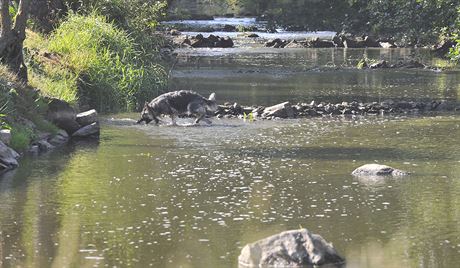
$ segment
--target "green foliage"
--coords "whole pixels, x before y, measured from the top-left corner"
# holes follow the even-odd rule
[[[456,43],[455,47],[451,48],[449,52],[448,56],[450,59],[452,61],[456,63],[460,63],[460,7],[458,10],[459,17],[457,18],[456,25],[454,32],[452,34],[452,38]]]
[[[48,50],[60,56],[60,65],[50,64],[41,67],[41,71],[47,75],[38,75],[33,79],[49,94],[65,100],[74,100],[78,97],[101,112],[128,110],[136,104],[136,99],[147,86],[149,90],[153,91],[164,85],[166,76],[164,69],[158,65],[144,63],[133,39],[127,33],[108,22],[106,18],[93,12],[87,16],[72,13],[56,30],[49,39]],[[77,97],[77,87],[80,91]]]
[[[22,126],[16,125],[12,127],[11,134],[11,142],[10,144],[12,148],[18,151],[23,151],[27,149],[30,144],[30,143],[34,137],[34,135],[33,131],[29,128]]]

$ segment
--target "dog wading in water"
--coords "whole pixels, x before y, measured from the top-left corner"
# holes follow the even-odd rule
[[[176,117],[186,114],[196,116],[195,124],[198,124],[202,120],[211,125],[211,121],[204,117],[209,112],[213,113],[218,110],[215,98],[215,93],[212,93],[207,99],[195,92],[182,90],[180,91],[175,91],[163,94],[154,99],[149,103],[146,102],[141,113],[141,119],[137,122],[138,124],[144,121],[147,124],[154,120],[157,125],[160,121],[158,117],[162,115],[169,115],[172,120],[172,124],[176,126]]]

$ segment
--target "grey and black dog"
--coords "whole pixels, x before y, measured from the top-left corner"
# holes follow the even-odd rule
[[[208,99],[207,99],[195,92],[191,91],[182,90],[180,91],[175,91],[163,94],[154,99],[149,103],[146,102],[141,113],[141,119],[137,122],[138,124],[144,121],[147,124],[154,120],[157,125],[160,121],[158,117],[162,115],[169,115],[172,120],[172,124],[176,125],[176,116],[187,114],[196,116],[195,124],[198,124],[202,120],[209,124],[212,122],[204,117],[209,112],[214,113],[218,109],[215,97],[215,93],[212,93]]]

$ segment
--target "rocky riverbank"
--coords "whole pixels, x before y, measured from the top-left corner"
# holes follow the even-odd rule
[[[300,118],[309,117],[332,116],[342,115],[347,116],[384,115],[410,114],[415,115],[424,114],[434,112],[460,112],[460,103],[454,101],[444,100],[435,100],[423,102],[419,101],[401,101],[387,100],[382,102],[374,102],[366,103],[354,101],[352,102],[330,103],[322,102],[298,103],[293,105],[289,102],[281,103],[270,107],[258,106],[242,106],[237,103],[232,104],[228,103],[221,105],[215,115],[219,118],[233,118],[237,117],[242,118],[277,119],[275,118]]]
[[[56,99],[52,99],[48,105],[48,110],[45,118],[59,128],[53,133],[39,131],[35,123],[25,118],[21,118],[23,124],[29,129],[35,133],[34,138],[26,149],[19,153],[10,147],[12,138],[11,130],[5,129],[0,130],[0,175],[19,166],[19,160],[21,156],[28,154],[37,155],[41,153],[48,152],[56,148],[64,145],[73,139],[98,139],[100,131],[98,116],[96,110],[91,110],[81,113],[77,113],[74,108],[64,101]]]

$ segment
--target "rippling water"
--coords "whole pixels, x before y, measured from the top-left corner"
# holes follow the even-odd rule
[[[237,267],[237,256],[245,244],[282,231],[304,227],[332,242],[352,268],[435,267],[457,267],[460,261],[460,116],[451,114],[414,117],[336,117],[248,122],[238,119],[213,120],[212,126],[182,127],[133,125],[136,114],[110,116],[104,120],[100,141],[76,143],[36,158],[26,156],[18,169],[0,178],[0,267]],[[245,104],[274,104],[280,101],[343,100],[353,99],[368,101],[390,98],[407,99],[444,98],[458,100],[459,76],[457,71],[439,73],[421,70],[358,71],[349,69],[323,69],[352,62],[365,52],[374,57],[386,57],[395,60],[416,54],[426,61],[423,51],[399,50],[293,50],[232,52],[228,50],[194,50],[180,52],[172,83],[178,88],[191,88],[205,94],[216,91],[220,102],[235,101]],[[357,179],[350,175],[353,169],[363,164],[376,162],[412,172],[410,177],[375,180]],[[190,123],[192,119],[180,119],[180,124]]]
[[[343,118],[245,122],[238,120],[215,120],[213,125],[200,127],[134,126],[115,118],[104,125],[100,143],[77,144],[35,159],[26,159],[18,170],[3,177],[0,183],[0,229],[2,267],[32,266],[53,267],[125,266],[148,267],[235,267],[238,254],[244,244],[277,232],[302,226],[321,234],[335,245],[348,261],[347,267],[455,267],[460,259],[460,230],[458,226],[460,206],[460,148],[457,140],[460,135],[460,116],[440,116],[423,118]],[[413,172],[411,176],[403,179],[361,180],[352,177],[350,173],[355,167],[368,162],[384,163]]]

